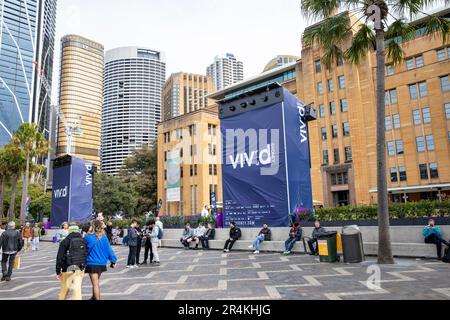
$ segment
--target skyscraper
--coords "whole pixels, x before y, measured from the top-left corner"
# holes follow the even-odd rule
[[[162,52],[144,47],[120,47],[106,52],[105,57],[104,83],[103,90],[102,128],[101,143],[101,171],[110,174],[117,174],[126,158],[137,148],[146,145],[152,146],[157,136],[157,127],[161,117],[161,94],[165,79],[165,57]]]
[[[30,122],[39,123],[41,130],[48,134],[51,83],[56,11],[56,0],[4,0],[0,4],[0,111],[0,147],[8,142],[13,132],[24,122]]]
[[[61,57],[59,102],[60,106],[60,110],[64,113],[65,123],[60,117],[58,121],[58,136],[56,152],[58,156],[65,154],[69,138],[66,132],[67,128],[78,126],[82,133],[78,135],[72,135],[71,154],[78,157],[91,161],[98,166],[100,165],[100,151],[101,117],[103,89],[104,48],[101,44],[77,35],[66,35],[61,40]]]
[[[164,85],[162,96],[162,115],[163,121],[194,111],[205,108],[212,103],[206,96],[214,90],[214,87],[211,79],[204,75],[184,73],[179,72],[171,75]]]
[[[233,54],[227,53],[227,54],[215,57],[214,61],[207,69],[207,76],[212,79],[216,90],[220,90],[231,85],[235,83],[243,80],[243,63],[237,60]]]

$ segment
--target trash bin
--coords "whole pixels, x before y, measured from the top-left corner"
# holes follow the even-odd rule
[[[320,262],[334,262],[339,261],[339,257],[337,254],[337,231],[331,231],[329,232],[325,232],[317,235],[318,245],[319,256]]]
[[[363,247],[362,234],[358,226],[354,225],[344,226],[342,229],[341,239],[342,239],[343,254],[344,262],[347,263],[359,263],[364,261],[364,252]]]

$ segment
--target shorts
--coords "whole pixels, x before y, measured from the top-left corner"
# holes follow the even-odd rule
[[[100,274],[106,271],[107,271],[107,267],[104,265],[87,265],[85,269],[85,273],[89,273],[88,274],[92,273],[96,273]]]

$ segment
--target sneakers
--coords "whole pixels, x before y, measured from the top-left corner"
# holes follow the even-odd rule
[[[284,255],[289,255],[292,253],[290,251],[286,251],[285,250]]]
[[[5,281],[6,279],[6,277],[4,276],[2,276],[1,281]]]
[[[256,249],[253,253],[255,254],[259,254],[260,252],[257,250]]]
[[[136,268],[140,267],[136,264],[131,267]]]
[[[132,268],[132,266],[131,265],[127,265],[126,268]]]
[[[253,245],[249,245],[248,248],[253,248]]]
[[[154,266],[160,266],[160,262],[158,261],[156,261],[151,264]]]
[[[225,249],[222,251],[228,253],[229,251],[229,249]]]
[[[5,277],[5,281],[8,281],[6,282],[11,281],[11,277]]]

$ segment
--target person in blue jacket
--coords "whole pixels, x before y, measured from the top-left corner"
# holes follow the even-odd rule
[[[449,247],[449,243],[443,239],[442,238],[442,234],[441,230],[438,225],[436,227],[435,222],[433,219],[429,219],[428,224],[428,225],[424,227],[423,231],[424,241],[426,243],[432,244],[436,244],[437,252],[437,256],[440,261],[442,258],[442,243],[443,243]]]
[[[116,256],[104,231],[105,226],[103,222],[98,220],[94,220],[88,233],[85,237],[87,244],[87,255],[85,272],[88,273],[93,287],[93,294],[90,300],[100,300],[100,290],[99,283],[101,274],[107,270],[106,264],[110,261],[110,267],[114,268],[117,260]]]

